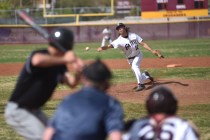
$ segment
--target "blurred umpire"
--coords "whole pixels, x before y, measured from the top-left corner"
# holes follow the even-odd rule
[[[83,64],[82,60],[75,55],[73,51],[74,40],[74,36],[72,31],[65,28],[60,27],[54,29],[50,34],[51,40],[50,38],[49,47],[46,49],[33,51],[26,61],[24,66],[19,76],[18,80],[10,98],[5,108],[5,119],[8,125],[9,125],[19,134],[28,140],[41,140],[47,122],[47,118],[45,114],[41,111],[41,107],[46,103],[53,93],[58,83],[64,83],[73,88],[77,85],[79,78],[78,76],[69,73],[67,66],[68,64],[72,65],[75,71],[81,71]],[[58,46],[57,44],[61,44]]]
[[[81,78],[83,84],[83,88],[75,93],[66,97],[63,101],[58,107],[46,131],[44,136],[44,140],[102,140],[106,140],[108,136],[110,140],[121,140],[121,132],[123,129],[123,110],[119,102],[115,99],[107,94],[106,90],[110,87],[110,81],[112,76],[110,71],[105,64],[103,64],[100,60],[96,60],[84,68]]]
[[[176,114],[178,107],[178,101],[170,89],[166,87],[162,86],[160,86],[153,90],[148,97],[146,101],[146,107],[148,114],[149,115],[145,117],[138,120],[134,121],[132,126],[128,133],[125,135],[123,140],[198,140],[199,138],[199,134],[196,127],[193,123],[183,119],[176,115]]]

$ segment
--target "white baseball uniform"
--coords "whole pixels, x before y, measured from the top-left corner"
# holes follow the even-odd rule
[[[138,139],[145,140],[198,140],[199,138],[198,134],[189,122],[187,122],[187,121],[175,116],[167,118],[165,120],[158,125],[157,124],[152,118],[147,118],[141,119],[135,122],[129,132],[125,135],[123,140],[140,140]]]
[[[148,79],[149,78],[145,73],[141,73],[140,66],[141,61],[143,57],[142,53],[141,52],[138,47],[140,42],[144,41],[143,40],[141,37],[134,33],[128,33],[128,37],[126,38],[121,36],[121,35],[115,40],[110,44],[115,48],[118,48],[122,50],[123,51],[125,55],[128,60],[129,65],[130,64],[133,71],[136,77],[138,84],[144,84],[144,80]]]

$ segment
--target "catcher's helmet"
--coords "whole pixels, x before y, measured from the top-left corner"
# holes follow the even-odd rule
[[[149,115],[155,114],[158,113],[164,113],[170,115],[174,115],[176,113],[177,109],[177,102],[178,102],[176,98],[173,94],[171,90],[165,87],[161,86],[152,91],[148,98],[147,97],[146,103],[146,107]]]
[[[60,50],[61,51],[65,52],[69,50],[73,49],[74,41],[74,35],[72,31],[68,29],[61,27],[57,27],[59,28],[55,28],[50,34],[50,39],[49,44],[54,47]]]
[[[118,23],[116,27],[116,30],[119,30],[120,27],[122,27],[126,28],[125,24],[121,23]]]

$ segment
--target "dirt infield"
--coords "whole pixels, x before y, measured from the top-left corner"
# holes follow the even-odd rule
[[[143,103],[145,98],[146,98],[150,90],[159,85],[164,85],[170,87],[175,93],[180,100],[180,104],[183,105],[198,104],[209,103],[210,101],[210,80],[200,80],[178,79],[162,79],[156,78],[154,84],[148,83],[146,85],[146,90],[139,92],[134,92],[132,88],[136,85],[136,82],[132,83],[120,84],[114,85],[110,88],[109,93],[117,98],[122,101]],[[143,59],[141,68],[166,68],[167,65],[174,64],[178,64],[178,66],[185,67],[210,67],[210,57],[193,57],[191,58],[175,58],[177,59],[170,58],[164,59],[158,60],[160,59],[147,58]],[[0,75],[6,76],[7,75],[17,75],[22,67],[24,65],[20,63],[12,63],[10,64],[0,64]],[[105,63],[112,69],[130,69],[130,67],[125,59],[118,59],[116,60],[104,60]],[[66,94],[69,91],[64,91],[54,94],[54,98],[63,98]]]

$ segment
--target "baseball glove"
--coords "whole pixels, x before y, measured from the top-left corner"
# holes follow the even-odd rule
[[[159,57],[160,58],[164,58],[164,57],[159,50],[155,50],[154,49],[153,54]]]

